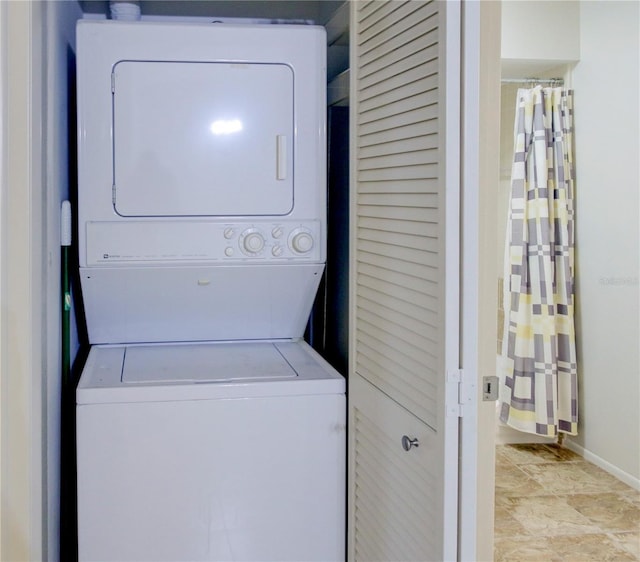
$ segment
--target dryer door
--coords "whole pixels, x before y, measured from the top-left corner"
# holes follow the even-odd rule
[[[293,206],[293,137],[294,131],[293,70],[285,64],[120,61],[114,67],[112,78],[113,109],[114,208],[121,216],[144,217],[282,215],[289,213]]]

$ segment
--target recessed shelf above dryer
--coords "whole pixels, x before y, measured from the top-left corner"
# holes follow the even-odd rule
[[[327,34],[327,77],[328,81],[327,98],[327,105],[349,106],[349,100],[349,25],[350,1],[345,1],[334,13],[325,26]]]
[[[344,2],[341,7],[336,10],[325,26],[327,34],[327,77],[329,84],[337,76],[349,68],[349,2]]]

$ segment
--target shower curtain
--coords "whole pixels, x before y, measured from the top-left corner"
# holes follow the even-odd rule
[[[514,132],[514,155],[504,268],[504,331],[501,360],[500,419],[517,430],[552,437],[561,432],[573,435],[577,434],[577,375],[574,320],[574,183],[573,140],[573,92],[559,88],[518,89]]]

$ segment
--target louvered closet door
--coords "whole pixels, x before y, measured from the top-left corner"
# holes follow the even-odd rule
[[[458,407],[457,403],[459,280],[458,268],[459,196],[459,4],[455,2],[357,0],[352,3],[352,182],[352,331],[350,383],[350,559],[357,561],[430,561],[455,560],[457,536]]]

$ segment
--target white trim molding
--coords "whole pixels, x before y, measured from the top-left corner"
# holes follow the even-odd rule
[[[0,220],[1,265],[0,300],[0,377],[1,385],[0,426],[2,430],[0,476],[1,496],[0,559],[14,561],[47,559],[43,540],[46,535],[46,520],[44,516],[46,485],[44,480],[46,420],[43,394],[45,390],[43,361],[45,340],[43,303],[45,266],[44,257],[45,210],[43,144],[44,102],[43,21],[45,2],[2,2],[0,16],[2,108],[2,154]]]
[[[619,480],[628,485],[636,490],[640,491],[640,479],[626,472],[576,443],[570,439],[565,439],[564,446],[581,456],[586,460],[597,466],[615,477]]]
[[[8,80],[6,69],[6,30],[7,24],[6,3],[0,3],[0,498],[3,494],[2,480],[2,466],[1,462],[3,449],[4,412],[3,399],[5,395],[3,391],[6,368],[5,337],[5,326],[6,322],[5,305],[6,300],[4,275],[6,271],[5,256],[5,249],[6,239],[5,226],[6,222],[5,215],[6,204],[5,200],[6,186],[6,157],[5,153],[6,143],[6,88]],[[3,503],[0,503],[0,531],[3,529]],[[0,559],[3,552],[3,533],[0,532]]]
[[[496,200],[495,188],[499,183],[500,49],[501,3],[462,1],[462,168],[461,172],[462,194],[461,216],[462,234],[462,304],[461,325],[462,331],[461,366],[469,383],[468,393],[473,397],[461,421],[460,490],[460,561],[492,560],[493,555],[494,488],[495,456],[494,403],[482,401],[482,376],[495,374],[495,355],[497,298],[494,277],[495,264],[497,259]]]

